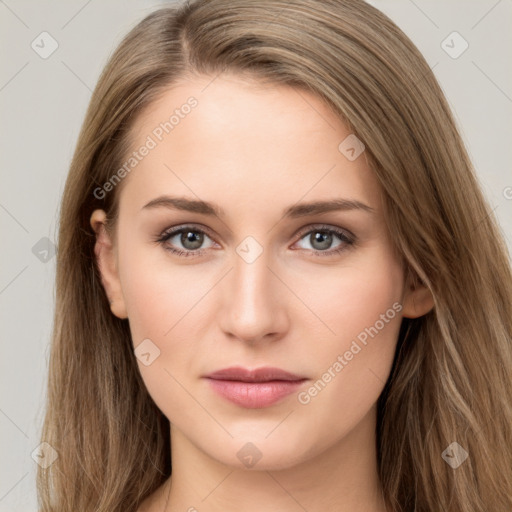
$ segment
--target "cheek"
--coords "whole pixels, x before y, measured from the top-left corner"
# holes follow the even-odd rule
[[[361,253],[354,253],[354,258],[347,258],[347,263],[319,269],[312,277],[310,269],[298,268],[295,274],[287,277],[294,283],[294,290],[314,314],[307,316],[308,325],[304,324],[303,328],[312,330],[314,324],[321,325],[323,343],[318,348],[323,352],[330,353],[348,348],[352,340],[358,337],[364,342],[365,333],[377,323],[377,329],[382,332],[382,338],[390,337],[394,342],[392,330],[396,331],[399,321],[403,288],[403,270],[387,248],[380,245]],[[387,328],[394,325],[395,329]]]
[[[188,412],[197,414],[194,403],[186,391],[190,376],[197,374],[198,345],[201,338],[200,326],[197,317],[201,312],[201,298],[216,284],[211,272],[204,276],[198,276],[198,271],[194,265],[182,267],[169,262],[166,254],[154,249],[146,250],[127,243],[124,247],[123,256],[120,260],[120,275],[128,316],[133,345],[136,353],[150,353],[149,357],[138,357],[138,366],[146,387],[158,407],[170,418],[174,419],[171,412],[180,410],[180,417]]]
[[[333,297],[332,304],[336,304],[338,311],[331,311],[331,317],[335,323],[335,330],[343,345],[356,339],[363,345],[371,337],[379,337],[381,344],[374,347],[378,352],[386,346],[385,340],[394,341],[394,328],[400,322],[398,313],[401,309],[400,301],[402,289],[399,272],[395,272],[393,268],[383,264],[382,268],[370,269],[358,272],[354,270],[340,284],[341,289],[338,294],[338,301]]]
[[[198,277],[193,265],[183,267],[173,263],[168,255],[161,248],[157,247],[139,245],[128,240],[122,250],[124,250],[120,263],[120,277],[134,344],[137,345],[142,339],[149,338],[164,341],[170,340],[175,332],[181,328],[183,320],[187,319],[189,311],[193,310],[195,305],[212,284],[202,277]]]
[[[346,433],[364,417],[376,402],[385,384],[392,366],[401,319],[401,304],[403,280],[401,267],[386,253],[379,251],[366,260],[361,258],[358,264],[340,271],[335,281],[316,280],[314,288],[310,290],[310,297],[323,297],[312,306],[323,312],[322,320],[335,332],[324,336],[322,342],[315,345],[316,378],[309,387],[297,396],[297,401],[307,417],[315,417],[315,422],[324,425],[326,431],[339,435]],[[316,441],[321,444],[328,441],[320,438]]]
[[[157,406],[171,421],[175,420],[174,413],[180,410],[179,417],[197,414],[194,404],[186,390],[189,386],[187,381],[194,372],[194,362],[197,357],[197,346],[192,342],[195,337],[193,315],[187,313],[197,299],[197,294],[193,294],[185,289],[181,292],[181,287],[186,285],[180,272],[164,276],[156,270],[142,266],[139,270],[132,272],[127,281],[126,293],[127,309],[132,340],[136,355],[150,353],[149,357],[137,357],[137,362],[141,376],[148,392]]]

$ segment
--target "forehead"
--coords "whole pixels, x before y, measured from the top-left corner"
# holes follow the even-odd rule
[[[305,195],[311,200],[328,195],[356,196],[361,200],[377,202],[377,185],[363,154],[351,161],[339,147],[351,134],[349,129],[319,97],[309,92],[284,85],[270,85],[232,75],[221,75],[216,77],[205,76],[183,81],[164,92],[135,122],[132,132],[132,150],[136,152],[144,146],[150,147],[129,174],[120,202],[140,204],[164,193],[176,193],[206,200],[215,195],[215,202],[227,201],[231,204],[248,207],[249,200],[256,209],[274,202],[295,202]]]

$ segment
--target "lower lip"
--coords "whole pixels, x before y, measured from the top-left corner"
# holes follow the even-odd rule
[[[214,391],[228,400],[240,406],[247,408],[262,408],[273,405],[285,397],[296,391],[302,386],[306,379],[295,381],[287,381],[249,382],[222,380],[207,378]]]

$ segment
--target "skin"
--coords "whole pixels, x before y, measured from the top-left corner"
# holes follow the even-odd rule
[[[401,318],[422,316],[434,306],[428,289],[408,283],[387,231],[380,188],[363,154],[351,162],[337,148],[350,132],[318,96],[286,86],[265,86],[233,74],[216,77],[193,77],[170,89],[136,120],[132,135],[134,149],[140,147],[155,128],[192,95],[199,103],[135,168],[122,184],[119,219],[114,240],[104,230],[105,212],[97,210],[91,215],[91,225],[97,233],[96,256],[113,315],[129,320],[134,348],[148,338],[161,352],[148,367],[137,360],[143,380],[152,398],[171,423],[172,477],[142,504],[138,512],[185,511],[317,511],[321,510],[385,512],[377,470],[375,437],[377,401],[391,369]],[[236,364],[250,368],[272,365],[308,378],[301,391],[309,389],[366,328],[372,326],[396,302],[403,307],[308,404],[301,404],[295,392],[268,408],[248,409],[234,404],[214,393],[202,375]],[[328,212],[295,218],[283,218],[283,209],[297,203],[335,198],[354,199],[372,208]],[[160,207],[143,209],[148,202],[164,194],[211,201],[226,211],[221,217]],[[165,246],[190,251],[197,247],[176,235],[161,244],[154,239],[173,226],[209,229],[203,240],[204,253],[192,258],[171,254]],[[351,246],[334,235],[330,245],[314,242],[319,224],[350,231],[357,238]],[[263,252],[250,264],[236,250],[248,235],[255,239]],[[249,468],[236,455],[249,441],[258,448],[262,459]]]

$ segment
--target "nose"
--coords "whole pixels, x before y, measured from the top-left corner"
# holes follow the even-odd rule
[[[223,281],[222,296],[218,312],[220,327],[226,336],[253,344],[268,340],[276,341],[285,334],[289,324],[286,303],[287,288],[280,279],[267,253],[264,251],[255,261],[249,262],[235,252],[232,269]]]

